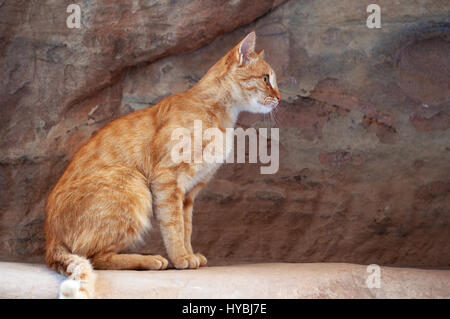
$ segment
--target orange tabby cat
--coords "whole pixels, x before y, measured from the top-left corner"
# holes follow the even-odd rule
[[[189,90],[169,96],[153,107],[137,111],[112,121],[91,138],[76,152],[64,173],[50,194],[47,202],[45,226],[46,240],[46,261],[48,266],[70,277],[60,287],[60,298],[93,298],[95,281],[93,269],[167,269],[168,261],[160,256],[118,253],[136,243],[150,227],[150,217],[155,213],[159,224],[168,256],[174,267],[178,269],[195,268],[206,265],[207,260],[202,254],[194,253],[191,244],[193,202],[197,194],[221,164],[201,163],[175,163],[171,158],[171,150],[176,141],[172,141],[171,134],[175,128],[183,127],[193,131],[194,120],[201,120],[203,129],[217,127],[224,133],[227,127],[234,127],[239,112],[267,113],[277,106],[281,97],[277,87],[275,73],[263,59],[262,54],[254,52],[256,35],[253,31],[212,67],[200,81]]]

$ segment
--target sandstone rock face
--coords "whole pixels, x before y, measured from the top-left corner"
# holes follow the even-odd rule
[[[276,116],[280,132],[280,170],[274,175],[260,175],[260,164],[225,164],[195,203],[193,247],[208,256],[210,265],[255,262],[345,262],[402,266],[448,268],[450,264],[450,78],[449,7],[445,1],[377,1],[382,9],[382,29],[368,29],[365,22],[367,17],[365,4],[355,0],[342,0],[332,6],[326,1],[231,1],[212,6],[212,1],[145,2],[139,1],[87,1],[82,4],[82,29],[65,28],[67,1],[47,1],[42,4],[26,1],[5,1],[0,8],[1,24],[0,68],[3,75],[0,86],[1,115],[0,166],[0,258],[4,260],[42,260],[44,242],[42,229],[46,197],[72,155],[94,132],[116,117],[154,104],[170,94],[187,89],[197,82],[214,62],[251,30],[257,30],[257,48],[265,48],[266,58],[276,71],[283,99]],[[156,227],[139,251],[146,253],[165,252]],[[265,127],[276,124],[259,116],[242,114],[238,123],[243,127]]]

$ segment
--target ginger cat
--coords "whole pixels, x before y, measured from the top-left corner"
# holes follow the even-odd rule
[[[50,193],[46,206],[45,232],[46,238],[46,263],[52,268],[70,277],[60,286],[60,298],[92,298],[94,294],[94,269],[167,269],[168,261],[159,255],[119,254],[126,248],[137,242],[150,227],[150,217],[155,213],[159,224],[168,256],[174,267],[178,269],[195,268],[206,265],[207,260],[201,253],[194,253],[191,244],[193,202],[197,194],[221,164],[197,163],[174,163],[171,158],[171,149],[176,142],[171,140],[171,132],[178,127],[193,129],[194,120],[202,120],[203,129],[215,127],[225,133],[226,128],[235,126],[239,112],[269,113],[277,106],[281,98],[277,85],[275,73],[259,52],[255,53],[256,32],[251,32],[236,46],[214,65],[198,83],[189,90],[168,97],[152,107],[134,112],[111,122],[92,137],[76,152],[64,173]]]

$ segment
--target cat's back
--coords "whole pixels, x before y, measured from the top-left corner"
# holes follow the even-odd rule
[[[61,187],[75,181],[105,170],[111,171],[115,167],[135,167],[138,162],[142,160],[145,145],[148,145],[148,140],[154,133],[155,125],[154,120],[154,111],[150,108],[136,111],[123,116],[112,121],[91,136],[78,150],[73,156],[66,169],[55,187]]]
[[[153,153],[159,153],[163,150],[151,150],[156,146],[152,142],[168,128],[175,126],[183,126],[191,116],[198,118],[192,111],[197,109],[201,101],[191,96],[186,92],[180,92],[167,97],[154,106],[135,111],[111,121],[89,138],[73,156],[66,169],[55,187],[60,187],[67,183],[93,174],[93,173],[119,166],[139,169],[144,165],[149,165]],[[168,136],[163,136],[164,140]]]

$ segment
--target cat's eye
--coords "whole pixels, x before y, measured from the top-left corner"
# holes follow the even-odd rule
[[[269,75],[265,74],[263,76],[263,80],[268,86],[270,84],[269,77]]]

